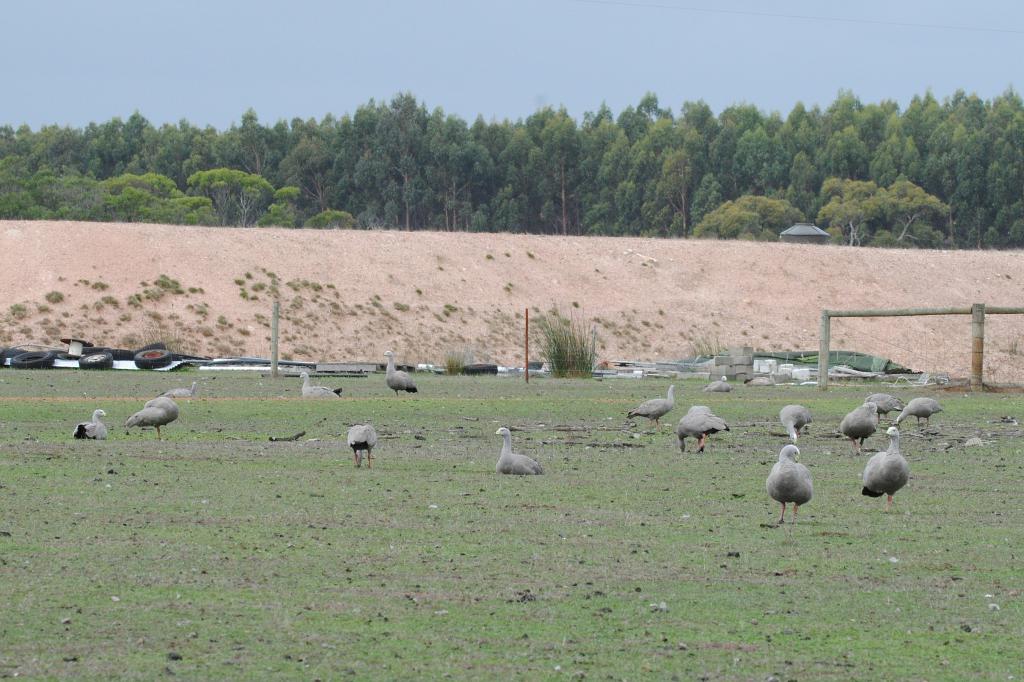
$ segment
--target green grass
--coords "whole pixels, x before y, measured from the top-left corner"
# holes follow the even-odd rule
[[[768,679],[1021,679],[1023,637],[1024,466],[1020,427],[988,421],[1021,412],[1019,396],[937,394],[945,408],[926,433],[903,430],[913,478],[888,515],[883,500],[860,496],[859,475],[866,459],[832,434],[841,416],[874,389],[839,387],[824,394],[808,388],[742,387],[730,394],[708,395],[689,382],[677,386],[677,407],[660,431],[626,425],[623,414],[641,400],[665,394],[668,381],[609,381],[417,376],[420,393],[396,398],[378,377],[321,382],[346,388],[340,400],[302,401],[297,380],[215,373],[0,371],[0,643],[0,676],[152,679],[170,672],[187,678],[408,679]],[[799,447],[815,479],[815,498],[801,510],[799,524],[774,528],[779,509],[764,493],[764,478],[785,441],[777,410],[790,401],[809,405],[816,419]],[[165,439],[116,427],[146,399],[196,378],[202,398],[181,402],[181,420],[164,428]],[[693,403],[709,404],[734,430],[712,436],[705,454],[679,453],[669,427]],[[500,477],[494,473],[500,424],[512,427],[515,449],[541,459],[548,473],[541,477]],[[373,470],[355,469],[343,439],[348,426],[368,418],[382,436]],[[73,442],[68,434],[97,407],[105,409],[112,436],[105,442]],[[304,429],[302,442],[267,442]],[[977,434],[986,444],[965,450],[962,442]],[[883,449],[884,437],[876,434],[866,448]]]

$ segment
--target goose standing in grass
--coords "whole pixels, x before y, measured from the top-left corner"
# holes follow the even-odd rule
[[[797,442],[800,431],[808,424],[812,422],[812,416],[810,411],[806,406],[794,404],[784,406],[780,411],[779,416],[780,421],[786,429],[793,443]]]
[[[82,439],[105,440],[107,437],[107,426],[99,419],[107,415],[103,409],[96,409],[93,413],[90,421],[77,424],[72,436],[76,439]]]
[[[395,369],[394,353],[388,349],[384,354],[387,358],[386,379],[386,383],[389,388],[395,391],[396,397],[401,390],[412,393],[417,393],[417,388],[414,382],[411,378],[408,373]]]
[[[508,428],[502,427],[496,431],[496,435],[501,435],[503,439],[503,444],[496,468],[497,474],[532,475],[544,474],[543,468],[537,461],[527,456],[512,452],[511,434]]]
[[[195,397],[197,393],[197,382],[193,381],[190,388],[176,388],[170,389],[162,393],[160,397],[165,397],[174,399],[183,398],[187,398],[189,399]]]
[[[727,424],[719,417],[713,414],[709,407],[703,406],[692,406],[680,420],[676,429],[677,439],[681,454],[685,449],[685,438],[689,437],[698,438],[698,453],[703,452],[708,436],[721,431],[729,431]]]
[[[899,425],[907,416],[914,416],[917,420],[918,426],[922,418],[924,418],[926,426],[931,415],[942,411],[942,407],[935,399],[927,397],[920,397],[910,400],[896,419],[894,424]]]
[[[899,431],[896,427],[889,427],[886,432],[890,439],[889,448],[885,451],[877,453],[870,458],[865,467],[862,479],[863,483],[862,494],[871,497],[879,497],[883,494],[887,495],[886,511],[890,510],[893,500],[893,495],[909,481],[909,465],[901,453],[899,445],[900,436]]]
[[[779,454],[778,462],[774,464],[769,475],[766,480],[766,490],[771,498],[781,503],[782,510],[778,523],[783,525],[786,507],[786,503],[792,503],[792,523],[796,522],[799,506],[810,501],[813,495],[813,487],[811,475],[807,467],[795,460],[800,452],[796,446],[791,444],[783,447]]]
[[[675,403],[674,398],[674,385],[670,385],[668,389],[666,398],[658,398],[647,400],[627,413],[627,418],[640,417],[644,417],[653,422],[656,426],[660,426],[659,419],[673,409]]]
[[[722,376],[720,380],[716,380],[706,385],[702,390],[706,392],[730,392],[733,387],[729,384],[726,376]]]
[[[303,371],[299,374],[303,382],[301,390],[301,394],[303,398],[331,398],[340,397],[343,388],[332,389],[322,386],[317,386],[311,385],[308,372]]]
[[[349,430],[347,436],[347,444],[353,449],[354,462],[356,467],[360,467],[362,459],[362,451],[366,453],[367,464],[369,469],[372,469],[372,449],[376,446],[378,438],[375,430],[373,426],[369,424],[353,425]]]
[[[179,409],[174,400],[162,396],[153,399],[145,403],[143,409],[128,417],[124,424],[126,429],[133,427],[155,427],[158,440],[161,439],[160,427],[175,421],[179,415]]]
[[[876,393],[868,396],[864,401],[874,403],[877,407],[877,411],[880,417],[884,417],[890,412],[903,410],[904,406],[903,402],[898,398],[889,394],[883,393]]]
[[[842,434],[851,440],[856,454],[860,453],[864,440],[876,431],[878,423],[877,405],[867,402],[846,415],[842,420],[839,427]]]

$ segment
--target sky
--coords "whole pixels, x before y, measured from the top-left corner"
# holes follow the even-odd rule
[[[716,113],[741,102],[786,116],[796,103],[825,108],[845,89],[865,103],[893,100],[902,107],[929,90],[940,101],[961,89],[987,100],[1020,86],[1024,51],[1024,1],[938,2],[934,0],[860,0],[856,3],[816,0],[294,0],[285,3],[262,0],[167,0],[157,3],[134,0],[42,0],[3,4],[4,37],[0,45],[0,125],[39,127],[53,124],[80,127],[139,112],[156,126],[181,121],[226,130],[252,107],[261,122],[349,115],[371,99],[381,102],[408,91],[431,110],[438,108],[468,120],[523,119],[544,106],[564,107],[576,118],[605,104],[616,114],[652,91],[662,106],[678,113],[684,102],[704,100]]]

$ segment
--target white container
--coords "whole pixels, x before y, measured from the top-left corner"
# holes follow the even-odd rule
[[[796,368],[792,370],[792,375],[795,380],[800,381],[806,381],[810,379],[811,370],[807,368]]]

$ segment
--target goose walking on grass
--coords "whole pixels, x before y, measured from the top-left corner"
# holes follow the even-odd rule
[[[77,424],[73,434],[74,439],[82,439],[105,440],[107,437],[107,426],[99,419],[107,415],[103,409],[95,409],[90,420],[90,421]]]
[[[627,418],[640,417],[644,417],[653,422],[656,426],[660,426],[660,418],[673,409],[675,403],[674,398],[674,385],[670,385],[668,389],[666,398],[658,398],[647,400],[627,413]]]
[[[372,449],[376,446],[378,438],[375,430],[373,426],[369,424],[353,425],[349,430],[347,436],[348,447],[352,447],[355,467],[361,467],[362,453],[365,451],[368,469],[372,469]]]
[[[846,415],[840,423],[840,432],[850,440],[853,445],[855,454],[860,454],[864,440],[876,431],[878,424],[877,406],[873,403],[866,402]]]
[[[719,417],[713,414],[707,406],[692,406],[680,420],[676,428],[677,439],[681,454],[685,451],[685,438],[689,437],[698,438],[698,453],[703,452],[709,435],[722,431],[729,431],[728,425]]]
[[[189,399],[195,397],[197,393],[198,382],[193,381],[190,388],[176,388],[170,389],[162,393],[160,397],[165,397],[174,399],[185,398]]]
[[[340,397],[343,388],[332,389],[327,387],[311,385],[308,372],[303,371],[299,374],[303,382],[301,390],[301,394],[303,398],[331,398]]]
[[[384,354],[387,358],[386,379],[386,383],[389,388],[395,391],[396,397],[400,391],[405,391],[411,393],[417,393],[417,388],[414,382],[407,372],[395,370],[394,353],[388,349]]]
[[[535,460],[527,456],[512,452],[511,434],[508,428],[502,426],[495,433],[503,437],[503,444],[499,458],[496,465],[496,473],[501,474],[526,475],[538,475],[544,473],[542,466]]]
[[[917,420],[918,426],[922,418],[924,418],[926,426],[931,415],[942,411],[942,407],[935,399],[928,397],[919,397],[911,400],[903,409],[895,421],[895,425],[899,425],[907,416],[914,416]]]
[[[158,440],[162,439],[161,436],[160,427],[175,421],[179,415],[179,409],[174,400],[160,396],[145,403],[143,409],[128,417],[124,424],[126,429],[133,427],[155,427]]]
[[[780,421],[786,429],[793,443],[797,442],[799,434],[806,425],[812,422],[812,416],[810,411],[806,406],[794,404],[784,406],[780,411],[779,416]]]
[[[889,427],[886,432],[890,439],[888,450],[877,453],[870,458],[865,467],[862,479],[863,484],[862,495],[879,498],[883,494],[887,495],[886,511],[890,511],[893,501],[893,495],[899,490],[906,485],[909,479],[909,465],[901,453],[899,445],[900,436],[899,431],[896,427]]]
[[[786,507],[786,503],[792,503],[792,523],[796,522],[799,506],[810,501],[813,495],[813,487],[811,475],[807,467],[796,461],[800,450],[794,445],[785,445],[779,453],[778,462],[774,464],[769,475],[766,480],[766,490],[771,498],[782,504],[782,510],[778,523],[783,525]]]
[[[702,390],[706,392],[730,392],[733,387],[729,384],[726,376],[722,376],[720,380],[716,380],[706,385]]]
[[[877,411],[880,417],[884,417],[890,412],[898,412],[904,408],[904,403],[898,398],[889,394],[883,393],[876,393],[868,396],[864,401],[874,403],[877,407]]]

